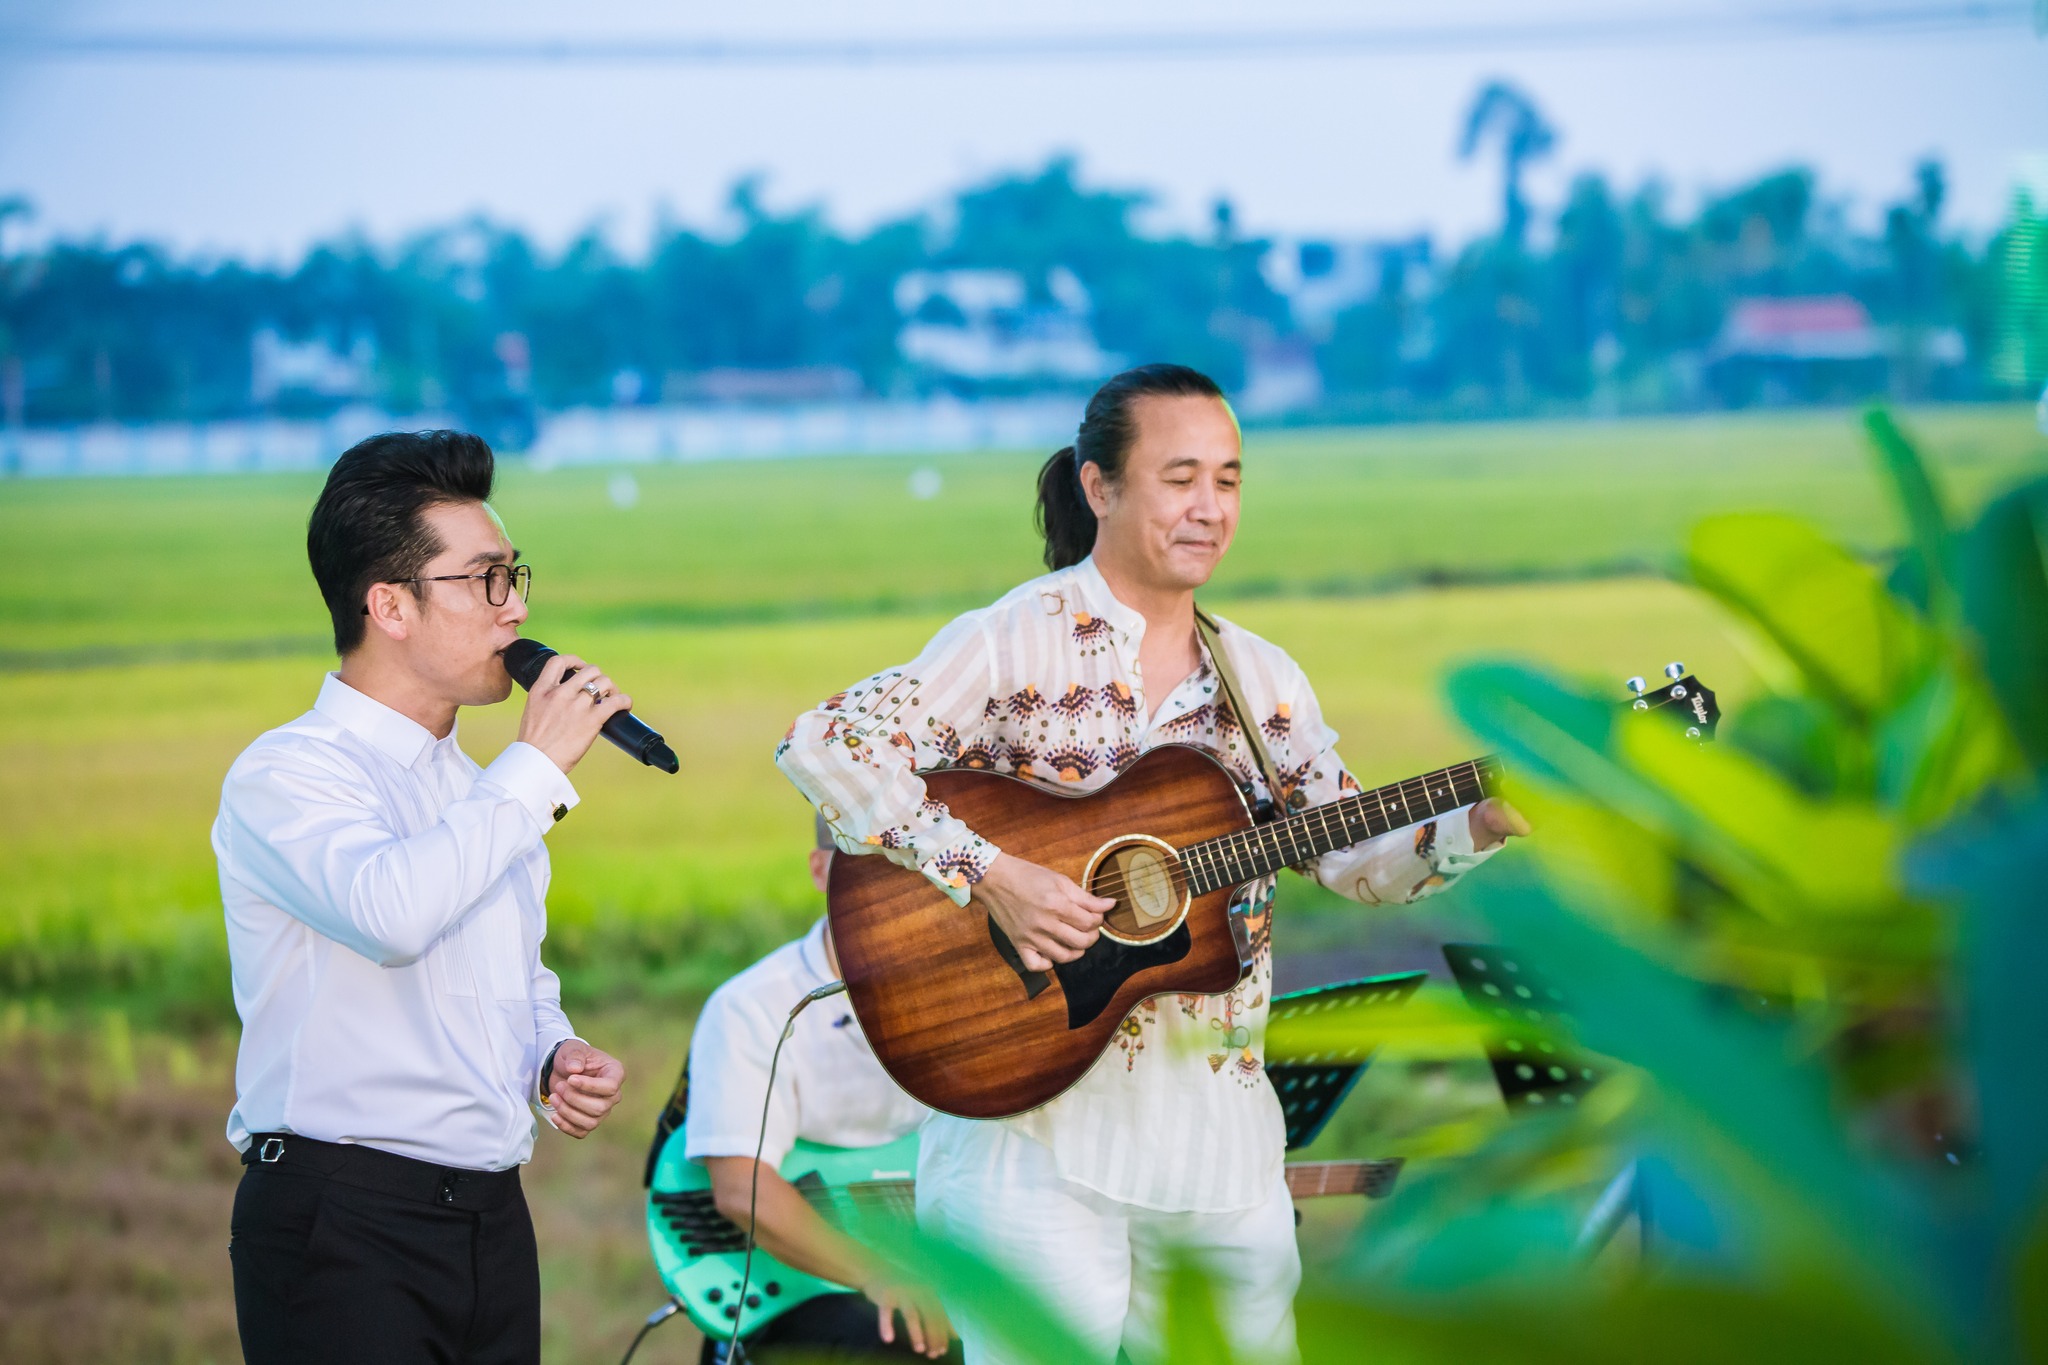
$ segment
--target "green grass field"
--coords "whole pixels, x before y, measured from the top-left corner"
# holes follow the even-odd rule
[[[507,472],[498,505],[538,573],[529,633],[571,645],[616,673],[684,757],[680,779],[645,772],[601,748],[577,774],[586,810],[554,835],[553,949],[579,997],[698,991],[816,910],[801,869],[807,812],[768,762],[773,744],[795,711],[878,666],[907,657],[954,608],[984,600],[1037,569],[1027,509],[1036,458],[988,455],[936,459],[811,460],[635,469],[641,500],[622,511],[605,494],[610,471]],[[1752,686],[1744,655],[1700,598],[1641,567],[1673,564],[1690,521],[1717,508],[1794,509],[1871,551],[1897,536],[1849,415],[1252,435],[1244,532],[1211,599],[1304,661],[1361,777],[1388,781],[1466,754],[1436,700],[1437,679],[1455,661],[1489,653],[1530,656],[1608,685],[1681,656],[1734,702]],[[237,477],[0,485],[0,609],[7,649],[0,685],[0,977],[21,992],[133,993],[225,1010],[217,895],[207,835],[224,769],[253,735],[304,710],[319,684],[324,619],[303,562],[302,531],[317,479]],[[1961,505],[2045,458],[2024,408],[1937,410],[1914,420]],[[511,705],[465,719],[466,743],[486,761],[517,724]],[[913,501],[905,476],[926,462],[945,474],[937,499]]]
[[[1216,599],[1294,594],[1349,595],[1405,584],[1576,576],[1668,566],[1692,521],[1720,508],[1766,506],[1797,510],[1865,549],[1889,545],[1895,533],[1850,415],[1829,413],[1595,424],[1543,423],[1252,434],[1248,443],[1244,528],[1211,593]],[[611,470],[506,471],[497,501],[536,574],[534,630],[724,624],[960,608],[989,600],[1039,567],[1028,509],[1039,455],[966,455],[935,458],[842,458],[637,467],[638,505],[621,511],[606,496]],[[304,563],[303,527],[320,479],[312,475],[21,483],[0,486],[0,655],[13,665],[59,665],[146,648],[160,655],[198,646],[316,647],[325,625]],[[1959,502],[2040,461],[2041,442],[2024,407],[1930,410],[1913,423],[1937,452]],[[906,475],[925,464],[944,475],[941,495],[923,503],[909,497]]]

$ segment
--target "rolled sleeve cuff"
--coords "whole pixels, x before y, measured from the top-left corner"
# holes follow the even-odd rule
[[[962,836],[946,844],[942,852],[919,865],[919,870],[958,905],[965,907],[970,900],[973,886],[984,876],[996,857],[1000,856],[1000,849],[960,825]]]
[[[728,1135],[713,1134],[698,1138],[685,1137],[684,1159],[694,1162],[707,1159],[736,1157],[755,1160],[757,1135],[752,1133]],[[779,1140],[779,1135],[771,1134],[760,1146],[760,1163],[771,1170],[776,1170],[791,1151],[791,1143]]]
[[[483,771],[482,779],[511,797],[530,812],[544,834],[564,815],[579,803],[580,798],[567,777],[547,756],[535,747],[522,741],[514,741]]]
[[[1453,875],[1459,874],[1491,858],[1504,844],[1482,852],[1476,849],[1470,826],[1472,806],[1468,805],[1437,818],[1437,865],[1442,872]]]

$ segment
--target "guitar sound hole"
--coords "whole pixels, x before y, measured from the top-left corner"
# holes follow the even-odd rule
[[[1135,946],[1160,941],[1180,925],[1190,902],[1185,871],[1175,851],[1163,842],[1141,837],[1110,845],[1097,857],[1087,883],[1093,893],[1115,900],[1117,905],[1104,917],[1104,933],[1114,940]]]

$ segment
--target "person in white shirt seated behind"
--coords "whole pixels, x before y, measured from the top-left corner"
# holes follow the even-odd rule
[[[787,1311],[741,1342],[749,1361],[773,1362],[779,1349],[806,1360],[945,1354],[952,1330],[934,1295],[895,1280],[878,1260],[826,1221],[777,1170],[797,1140],[855,1149],[889,1143],[919,1127],[929,1111],[901,1090],[879,1066],[844,996],[829,998],[799,1015],[777,1066],[773,1095],[767,1095],[771,1058],[791,1008],[808,992],[839,978],[828,925],[822,917],[801,939],[785,945],[721,985],[708,1000],[694,1030],[689,1055],[685,1156],[705,1167],[718,1211],[744,1229],[753,1203],[758,1247],[798,1270],[861,1291],[822,1295]],[[818,842],[809,855],[812,881],[822,894],[835,848],[823,821],[817,821]],[[724,1341],[709,1340],[701,1357],[706,1365],[724,1361]],[[761,1151],[757,1200],[753,1190],[757,1142]]]

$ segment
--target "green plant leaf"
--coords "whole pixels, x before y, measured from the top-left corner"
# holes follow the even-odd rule
[[[1134,1365],[1232,1365],[1237,1358],[1226,1336],[1219,1311],[1218,1287],[1200,1265],[1186,1256],[1176,1256],[1169,1270],[1165,1296],[1162,1353],[1156,1362],[1146,1358],[1142,1350],[1133,1356]]]
[[[2035,1365],[2048,1364],[2048,1295],[2041,1288],[2048,1285],[2048,1201],[2036,1208],[2031,1229],[2012,1267],[2010,1291],[2017,1306],[2015,1332],[2020,1358]]]
[[[1896,829],[1885,813],[1869,803],[1853,800],[1812,800],[1754,759],[1726,748],[1694,744],[1658,725],[1631,726],[1621,740],[1622,754],[1632,767],[1675,801],[1687,802],[1692,819],[1681,825],[1676,846],[1745,892],[1753,909],[1782,919],[1808,910],[1823,913],[1872,913],[1895,908]]]
[[[1702,588],[1755,625],[1800,671],[1813,691],[1855,719],[1866,722],[1909,692],[1928,661],[1931,641],[1924,627],[1903,611],[1868,569],[1803,522],[1773,514],[1734,514],[1706,519],[1695,529],[1688,550],[1688,572]]]
[[[2048,803],[2038,802],[2005,818],[1941,836],[1915,852],[1906,865],[1915,884],[1927,894],[1945,896],[1961,905],[1969,1059],[1980,1118],[1981,1165],[1989,1183],[1992,1229],[1986,1256],[2015,1266],[2042,1209],[2048,1206],[2048,1067],[2043,1067],[2040,1050],[2048,1034],[2048,991],[2041,988],[2043,887],[2048,887]],[[2016,1306],[2007,1302],[1986,1315],[2007,1322]],[[1983,1287],[1994,1295],[2004,1286],[1994,1281]]]
[[[1990,685],[2026,757],[2037,771],[2048,770],[2048,479],[2039,479],[2010,491],[1989,504],[1973,528],[1962,538],[1958,556],[1963,612]]]
[[[1846,724],[1837,711],[1808,697],[1767,695],[1750,700],[1741,711],[1724,722],[1717,739],[1731,748],[1758,758],[1812,797],[1870,789],[1872,761],[1866,735]]]
[[[1891,875],[1895,838],[1885,814],[1863,801],[1813,801],[1759,762],[1735,751],[1684,739],[1664,725],[1576,694],[1531,671],[1507,665],[1476,665],[1450,677],[1446,692],[1459,718],[1514,766],[1525,764],[1528,778],[1565,785],[1639,827],[1667,848],[1706,867],[1759,914],[1783,920],[1809,913],[1861,913],[1893,905]]]
[[[1696,1142],[1707,1133],[1724,1140],[1697,1146],[1700,1155],[1728,1162],[1727,1176],[1749,1196],[1746,1212],[1778,1253],[1834,1265],[1847,1280],[1886,1298],[1905,1319],[1933,1323],[1938,1305],[1927,1298],[1928,1276],[1912,1249],[1928,1245],[1927,1215],[1902,1186],[1844,1142],[1836,1127],[1826,1078],[1792,1062],[1785,1031],[1711,1001],[1705,990],[1569,912],[1550,889],[1505,869],[1474,890],[1481,907],[1515,945],[1529,951],[1572,995],[1579,1036],[1590,1048],[1649,1071],[1672,1110],[1666,1138]]]
[[[1944,500],[1925,461],[1889,413],[1879,406],[1866,411],[1863,420],[1880,468],[1902,513],[1909,539],[1909,560],[1914,570],[1907,578],[1915,592],[1907,599],[1936,621],[1952,620],[1956,603],[1952,580],[1953,546],[1950,520]]]
[[[1652,785],[1613,761],[1610,756],[1617,728],[1626,713],[1609,702],[1590,699],[1533,670],[1516,664],[1480,663],[1457,670],[1446,681],[1446,697],[1462,722],[1501,754],[1511,772],[1523,780],[1549,783],[1572,789],[1607,808],[1628,813],[1635,822],[1663,830],[1675,830],[1684,810]]]
[[[859,1236],[906,1276],[941,1292],[950,1312],[965,1311],[981,1331],[1000,1346],[1005,1358],[1042,1365],[1070,1365],[1093,1354],[1053,1308],[977,1251],[926,1231],[903,1218],[873,1218],[862,1221]]]
[[[1370,1289],[1342,1294],[1310,1293],[1299,1304],[1303,1365],[1590,1365],[1828,1365],[1941,1365],[1956,1359],[1937,1342],[1817,1269],[1759,1284],[1685,1277],[1666,1272],[1603,1289],[1589,1283],[1544,1291],[1416,1297]]]
[[[1926,828],[1953,814],[2021,766],[2012,738],[1989,692],[1964,660],[1955,657],[1946,666],[1931,670],[1913,692],[1880,719],[1876,733],[1877,793],[1911,827]]]

